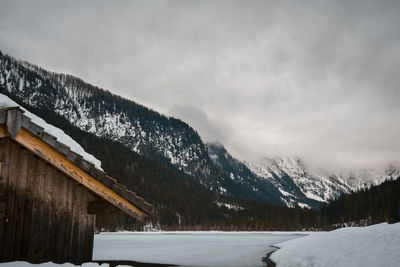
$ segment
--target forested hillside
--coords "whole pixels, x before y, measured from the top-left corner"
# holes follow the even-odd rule
[[[316,212],[308,209],[280,207],[255,201],[233,198],[209,191],[189,176],[183,177],[182,173],[172,167],[168,167],[161,162],[149,159],[134,152],[117,142],[98,137],[92,134],[82,131],[54,112],[48,112],[25,105],[27,109],[33,112],[50,123],[62,129],[69,135],[83,146],[85,150],[92,154],[102,162],[102,168],[109,174],[155,206],[155,213],[143,223],[135,222],[117,210],[110,209],[97,216],[97,228],[107,230],[130,229],[140,229],[146,224],[158,225],[165,230],[297,230],[314,226]]]
[[[344,225],[358,224],[357,225],[400,221],[400,180],[387,181],[382,184],[350,194],[345,194],[326,205],[319,211],[299,208],[289,208],[265,204],[260,202],[229,197],[208,190],[189,176],[182,178],[182,173],[155,160],[152,160],[131,151],[119,143],[111,140],[99,138],[94,135],[80,130],[55,113],[47,112],[31,107],[26,107],[50,123],[63,129],[69,135],[79,142],[85,149],[102,161],[102,165],[104,170],[154,205],[155,213],[144,222],[140,223],[134,221],[117,210],[111,209],[97,216],[97,228],[107,230],[135,229],[140,231],[143,226],[150,223],[165,230],[292,230],[315,229],[332,229]]]
[[[322,225],[335,225],[335,227],[347,225],[368,225],[383,222],[387,222],[392,223],[400,221],[400,180],[387,181],[377,186],[373,186],[368,189],[361,189],[360,191],[349,194],[343,194],[336,200],[331,202],[327,205],[323,206],[320,212],[322,217]]]

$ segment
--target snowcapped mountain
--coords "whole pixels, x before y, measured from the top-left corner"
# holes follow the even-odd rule
[[[308,177],[305,177],[304,169],[300,161],[296,161],[290,162],[288,159],[280,161],[276,160],[264,159],[257,164],[251,164],[246,162],[242,162],[232,157],[226,150],[222,144],[207,144],[209,151],[210,157],[220,170],[229,174],[230,178],[253,190],[255,196],[262,201],[293,207],[297,205],[304,207],[313,207],[317,208],[324,201],[305,189],[314,188],[313,184],[317,184],[321,181],[309,181],[306,187]],[[303,184],[295,181],[300,181],[303,180]],[[304,189],[300,186],[304,185]],[[322,192],[325,188],[321,188]]]
[[[247,165],[240,161],[234,158],[228,153],[223,145],[219,143],[214,143],[212,144],[207,144],[209,155],[214,164],[219,168],[221,172],[226,174],[230,179],[236,183],[240,184],[248,193],[254,199],[269,203],[280,205],[285,205],[285,202],[281,198],[281,194],[274,184],[269,180],[261,179],[254,174],[248,167]]]
[[[272,181],[273,183],[286,198],[286,204],[291,207],[297,203],[303,207],[307,203],[299,203],[298,195],[304,196],[308,199],[312,199],[319,202],[326,202],[330,199],[335,198],[342,193],[347,193],[351,191],[351,188],[339,177],[330,175],[322,171],[311,170],[304,165],[300,159],[294,158],[280,157],[282,158],[264,158],[256,163],[248,164],[249,167],[259,178]],[[287,187],[287,181],[292,182],[291,187]]]
[[[286,205],[290,207],[298,206],[316,208],[321,204],[337,197],[343,193],[349,193],[352,191],[366,188],[372,185],[377,185],[386,180],[392,180],[400,178],[400,170],[399,166],[391,165],[383,169],[373,169],[369,170],[365,169],[350,172],[330,173],[325,171],[307,167],[299,158],[280,157],[274,158],[263,158],[256,162],[249,163],[240,161],[232,157],[221,144],[208,144],[209,152],[211,158],[218,167],[229,173],[231,178],[242,181],[242,183],[250,183],[263,194],[267,194],[275,196],[274,201],[278,198]],[[264,192],[261,185],[267,186],[269,190]]]
[[[400,176],[400,168],[399,164],[389,164],[386,168],[374,169],[363,169],[351,171],[341,172],[332,175],[337,177],[341,177],[345,184],[349,186],[350,189],[354,191],[368,187],[372,185],[378,185],[387,180],[397,180]]]
[[[364,170],[360,172],[331,174],[307,168],[299,159],[283,158],[269,159],[265,158],[253,163],[242,162],[232,157],[221,144],[204,144],[196,131],[186,123],[178,119],[168,117],[134,102],[115,95],[107,91],[89,84],[71,75],[53,73],[31,64],[0,53],[0,92],[9,96],[20,104],[47,112],[54,112],[67,120],[73,125],[86,132],[92,133],[99,137],[113,140],[146,157],[160,161],[194,179],[209,189],[218,193],[245,199],[250,199],[280,205],[310,207],[317,207],[322,203],[342,193],[379,183],[387,179],[397,179],[400,175],[400,169],[394,166],[382,171]]]

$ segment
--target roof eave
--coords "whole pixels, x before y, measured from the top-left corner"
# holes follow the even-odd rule
[[[133,217],[140,220],[147,215],[151,214],[153,210],[153,206],[128,189],[123,185],[119,184],[115,179],[107,175],[103,171],[96,168],[93,163],[86,160],[80,155],[70,150],[70,148],[64,144],[57,141],[57,138],[44,131],[43,127],[32,122],[29,117],[22,114],[23,111],[17,107],[0,109],[0,136],[4,138],[10,138],[18,142],[27,147],[35,154],[47,161],[51,162],[55,167],[61,170],[71,177],[75,175],[64,168],[68,165],[82,176],[86,177],[87,182],[91,180],[86,186],[93,192]],[[104,189],[108,194],[101,193],[92,186],[93,182]],[[79,182],[82,183],[82,177],[72,177]],[[58,158],[58,160],[52,160],[51,155]],[[13,129],[12,136],[9,129]],[[115,199],[110,198],[110,193]],[[9,116],[14,116],[11,120]]]

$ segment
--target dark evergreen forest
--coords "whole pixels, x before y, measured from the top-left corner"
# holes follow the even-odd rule
[[[341,196],[337,199],[322,207],[319,211],[299,208],[290,208],[267,204],[251,200],[241,199],[222,195],[218,193],[209,191],[198,182],[172,166],[156,160],[147,158],[132,151],[117,142],[100,138],[92,134],[84,132],[72,125],[62,117],[53,112],[45,111],[20,103],[28,109],[48,122],[62,129],[69,135],[78,142],[90,153],[102,161],[102,166],[105,171],[133,191],[154,205],[155,213],[143,222],[137,222],[112,207],[97,215],[97,230],[141,230],[142,226],[150,222],[154,225],[159,224],[163,230],[247,230],[251,231],[272,230],[301,230],[332,229],[345,225],[364,225],[382,222],[386,221],[392,223],[400,220],[400,180],[388,181],[378,186],[350,194]],[[234,208],[228,208],[220,203],[226,203],[234,206]]]
[[[343,194],[337,199],[322,207],[320,211],[322,220],[321,224],[325,226],[331,226],[335,228],[339,226],[343,226],[351,224],[360,225],[368,225],[383,222],[394,223],[400,221],[400,181],[398,178],[397,180],[387,181],[379,185],[350,194]]]

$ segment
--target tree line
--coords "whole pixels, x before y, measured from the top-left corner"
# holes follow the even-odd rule
[[[82,145],[84,149],[102,161],[102,168],[121,183],[154,205],[155,212],[143,222],[135,221],[121,212],[110,208],[103,213],[97,215],[96,226],[97,230],[140,230],[147,224],[157,225],[164,230],[214,230],[235,231],[239,230],[254,231],[331,229],[350,224],[357,225],[365,225],[387,221],[391,223],[400,221],[400,180],[387,181],[380,185],[349,194],[345,194],[323,206],[318,210],[312,210],[298,207],[294,208],[283,207],[246,199],[241,199],[222,195],[204,188],[198,181],[173,167],[162,162],[139,155],[117,142],[102,138],[80,130],[72,125],[62,117],[54,113],[25,105],[27,109],[54,125],[62,129],[75,140]],[[23,103],[14,98],[18,102]]]

